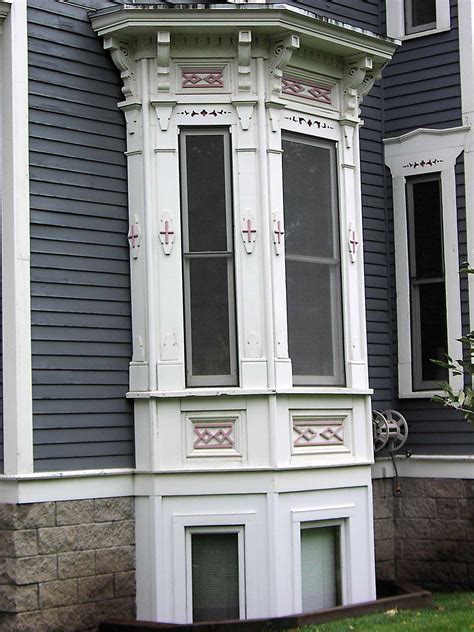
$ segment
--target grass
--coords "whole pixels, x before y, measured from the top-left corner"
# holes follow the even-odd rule
[[[370,615],[299,628],[299,632],[452,632],[474,632],[474,592],[464,592],[462,593],[441,593],[433,595],[435,609],[409,610],[389,610],[382,614]]]

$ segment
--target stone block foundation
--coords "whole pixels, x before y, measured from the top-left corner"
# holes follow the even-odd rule
[[[135,617],[135,539],[133,498],[114,498],[25,504],[20,505],[6,504],[0,505],[0,631],[5,632],[13,631],[64,632],[95,631],[101,620],[116,616]]]
[[[373,481],[376,570],[378,579],[416,582],[429,588],[474,588],[474,481],[456,479],[400,478],[400,495],[394,493],[394,481],[390,479],[377,479]]]

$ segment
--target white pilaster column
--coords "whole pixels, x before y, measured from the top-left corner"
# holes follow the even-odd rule
[[[3,322],[3,378],[4,472],[11,475],[33,472],[32,376],[31,361],[30,259],[29,157],[28,152],[28,76],[27,53],[27,14],[26,0],[14,0],[9,13],[3,23],[2,46],[2,216],[3,227],[2,246]]]

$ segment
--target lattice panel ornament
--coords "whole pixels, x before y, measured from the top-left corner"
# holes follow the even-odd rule
[[[290,76],[285,74],[282,79],[282,93],[293,96],[310,100],[328,105],[332,105],[332,90],[330,86],[325,86]]]
[[[181,89],[208,89],[221,90],[225,88],[224,75],[224,68],[181,68]]]
[[[304,448],[328,446],[344,446],[344,423],[342,419],[330,420],[293,417],[293,448]]]
[[[160,229],[159,234],[160,242],[163,248],[163,252],[167,255],[171,254],[174,242],[175,236],[175,232],[173,226],[173,221],[171,215],[165,212],[160,219]]]
[[[219,422],[221,421],[211,422],[207,421],[194,423],[194,437],[193,450],[210,450],[214,449],[223,450],[232,450],[235,448],[234,429],[234,420]]]

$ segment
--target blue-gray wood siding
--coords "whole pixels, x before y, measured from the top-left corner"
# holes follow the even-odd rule
[[[129,255],[126,237],[128,227],[124,121],[116,103],[121,100],[120,77],[90,25],[86,10],[52,0],[30,0],[28,4],[31,230],[31,270],[34,451],[35,470],[40,471],[134,466],[133,421],[131,406],[125,397],[128,387],[128,365],[131,354]],[[95,2],[98,8],[111,3]]]

